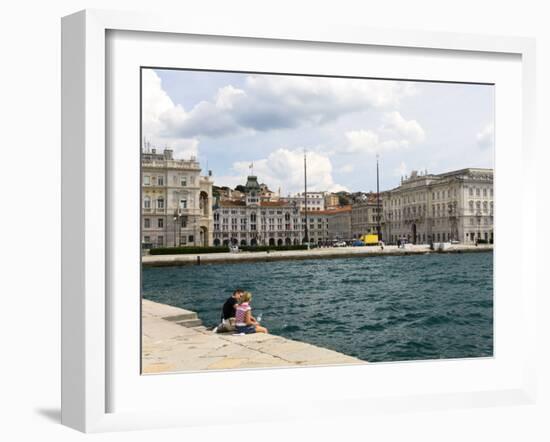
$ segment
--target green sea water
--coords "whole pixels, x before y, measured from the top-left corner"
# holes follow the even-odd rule
[[[262,314],[262,323],[271,333],[335,350],[371,362],[453,358],[487,357],[493,355],[493,253],[438,254],[287,261],[142,268],[142,292],[144,298],[196,311],[207,327],[218,324],[222,304],[236,286],[252,292],[253,315]]]

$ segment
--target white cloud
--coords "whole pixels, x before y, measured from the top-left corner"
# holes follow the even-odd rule
[[[368,130],[362,129],[349,131],[345,133],[347,140],[347,144],[342,151],[348,153],[362,153],[371,154],[406,149],[412,145],[420,143],[425,140],[425,133],[423,129],[416,120],[405,120],[398,111],[383,114],[382,125],[376,130]]]
[[[152,146],[160,148],[166,147],[174,149],[175,155],[180,158],[188,158],[192,156],[198,156],[198,149],[199,141],[195,138],[185,138],[173,136],[167,128],[180,124],[188,118],[186,113],[182,106],[176,105],[162,88],[161,80],[153,70],[148,69],[144,69],[142,73],[142,128],[144,137]]]
[[[416,120],[405,120],[399,112],[395,111],[384,114],[383,125],[381,130],[392,135],[396,134],[402,137],[402,139],[412,143],[422,143],[425,139],[425,133],[423,129]]]
[[[416,90],[412,83],[392,81],[291,76],[261,75],[248,75],[242,90],[231,85],[220,88],[212,99],[201,101],[188,111],[179,105],[175,105],[162,88],[160,79],[153,70],[144,70],[144,118],[147,122],[147,128],[160,133],[164,136],[190,138],[202,136],[218,137],[245,131],[267,131],[273,129],[287,129],[307,125],[318,125],[333,121],[349,113],[360,112],[373,108],[386,109],[397,106],[402,98],[412,95]]]
[[[481,149],[486,149],[494,147],[494,126],[491,122],[483,128],[480,132],[478,132],[476,136],[477,144]]]
[[[258,180],[268,185],[271,190],[276,191],[281,188],[282,195],[304,191],[304,157],[303,150],[291,150],[284,148],[280,148],[268,154],[267,158],[253,161],[254,175],[258,176]],[[315,152],[307,152],[308,191],[329,191],[348,190],[335,182],[332,176],[333,169],[329,157]],[[251,173],[249,168],[251,161],[241,161],[233,163],[233,169],[236,175],[215,177],[216,184],[233,186],[237,184],[245,184],[246,176]]]
[[[358,153],[362,152],[369,153],[374,153],[378,151],[380,142],[378,134],[373,131],[367,130],[357,130],[353,131],[350,131],[345,134],[348,142],[348,146],[345,150],[349,153]]]
[[[342,166],[337,169],[337,172],[342,173],[351,173],[354,169],[354,164],[347,164]]]

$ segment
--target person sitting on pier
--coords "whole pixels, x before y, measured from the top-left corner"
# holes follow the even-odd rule
[[[252,316],[250,304],[252,297],[251,292],[245,292],[241,295],[239,303],[236,308],[235,324],[237,333],[251,334],[252,333],[268,333],[268,330],[264,327],[260,326],[257,320]]]
[[[236,289],[233,293],[225,302],[222,307],[221,324],[216,328],[216,332],[220,333],[234,331],[235,329],[235,319],[236,307],[241,297],[245,290],[240,289]]]

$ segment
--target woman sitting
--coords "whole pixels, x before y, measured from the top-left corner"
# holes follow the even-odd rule
[[[240,297],[239,303],[236,308],[235,319],[235,324],[237,333],[251,334],[252,333],[268,333],[268,330],[264,327],[260,326],[256,319],[252,316],[250,304],[252,297],[251,292],[244,292]]]

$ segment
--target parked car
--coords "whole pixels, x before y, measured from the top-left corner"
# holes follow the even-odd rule
[[[347,245],[345,241],[337,241],[333,243],[334,247],[346,247]]]
[[[363,241],[359,240],[355,240],[352,244],[352,246],[356,247],[359,246],[365,246],[365,243]]]

